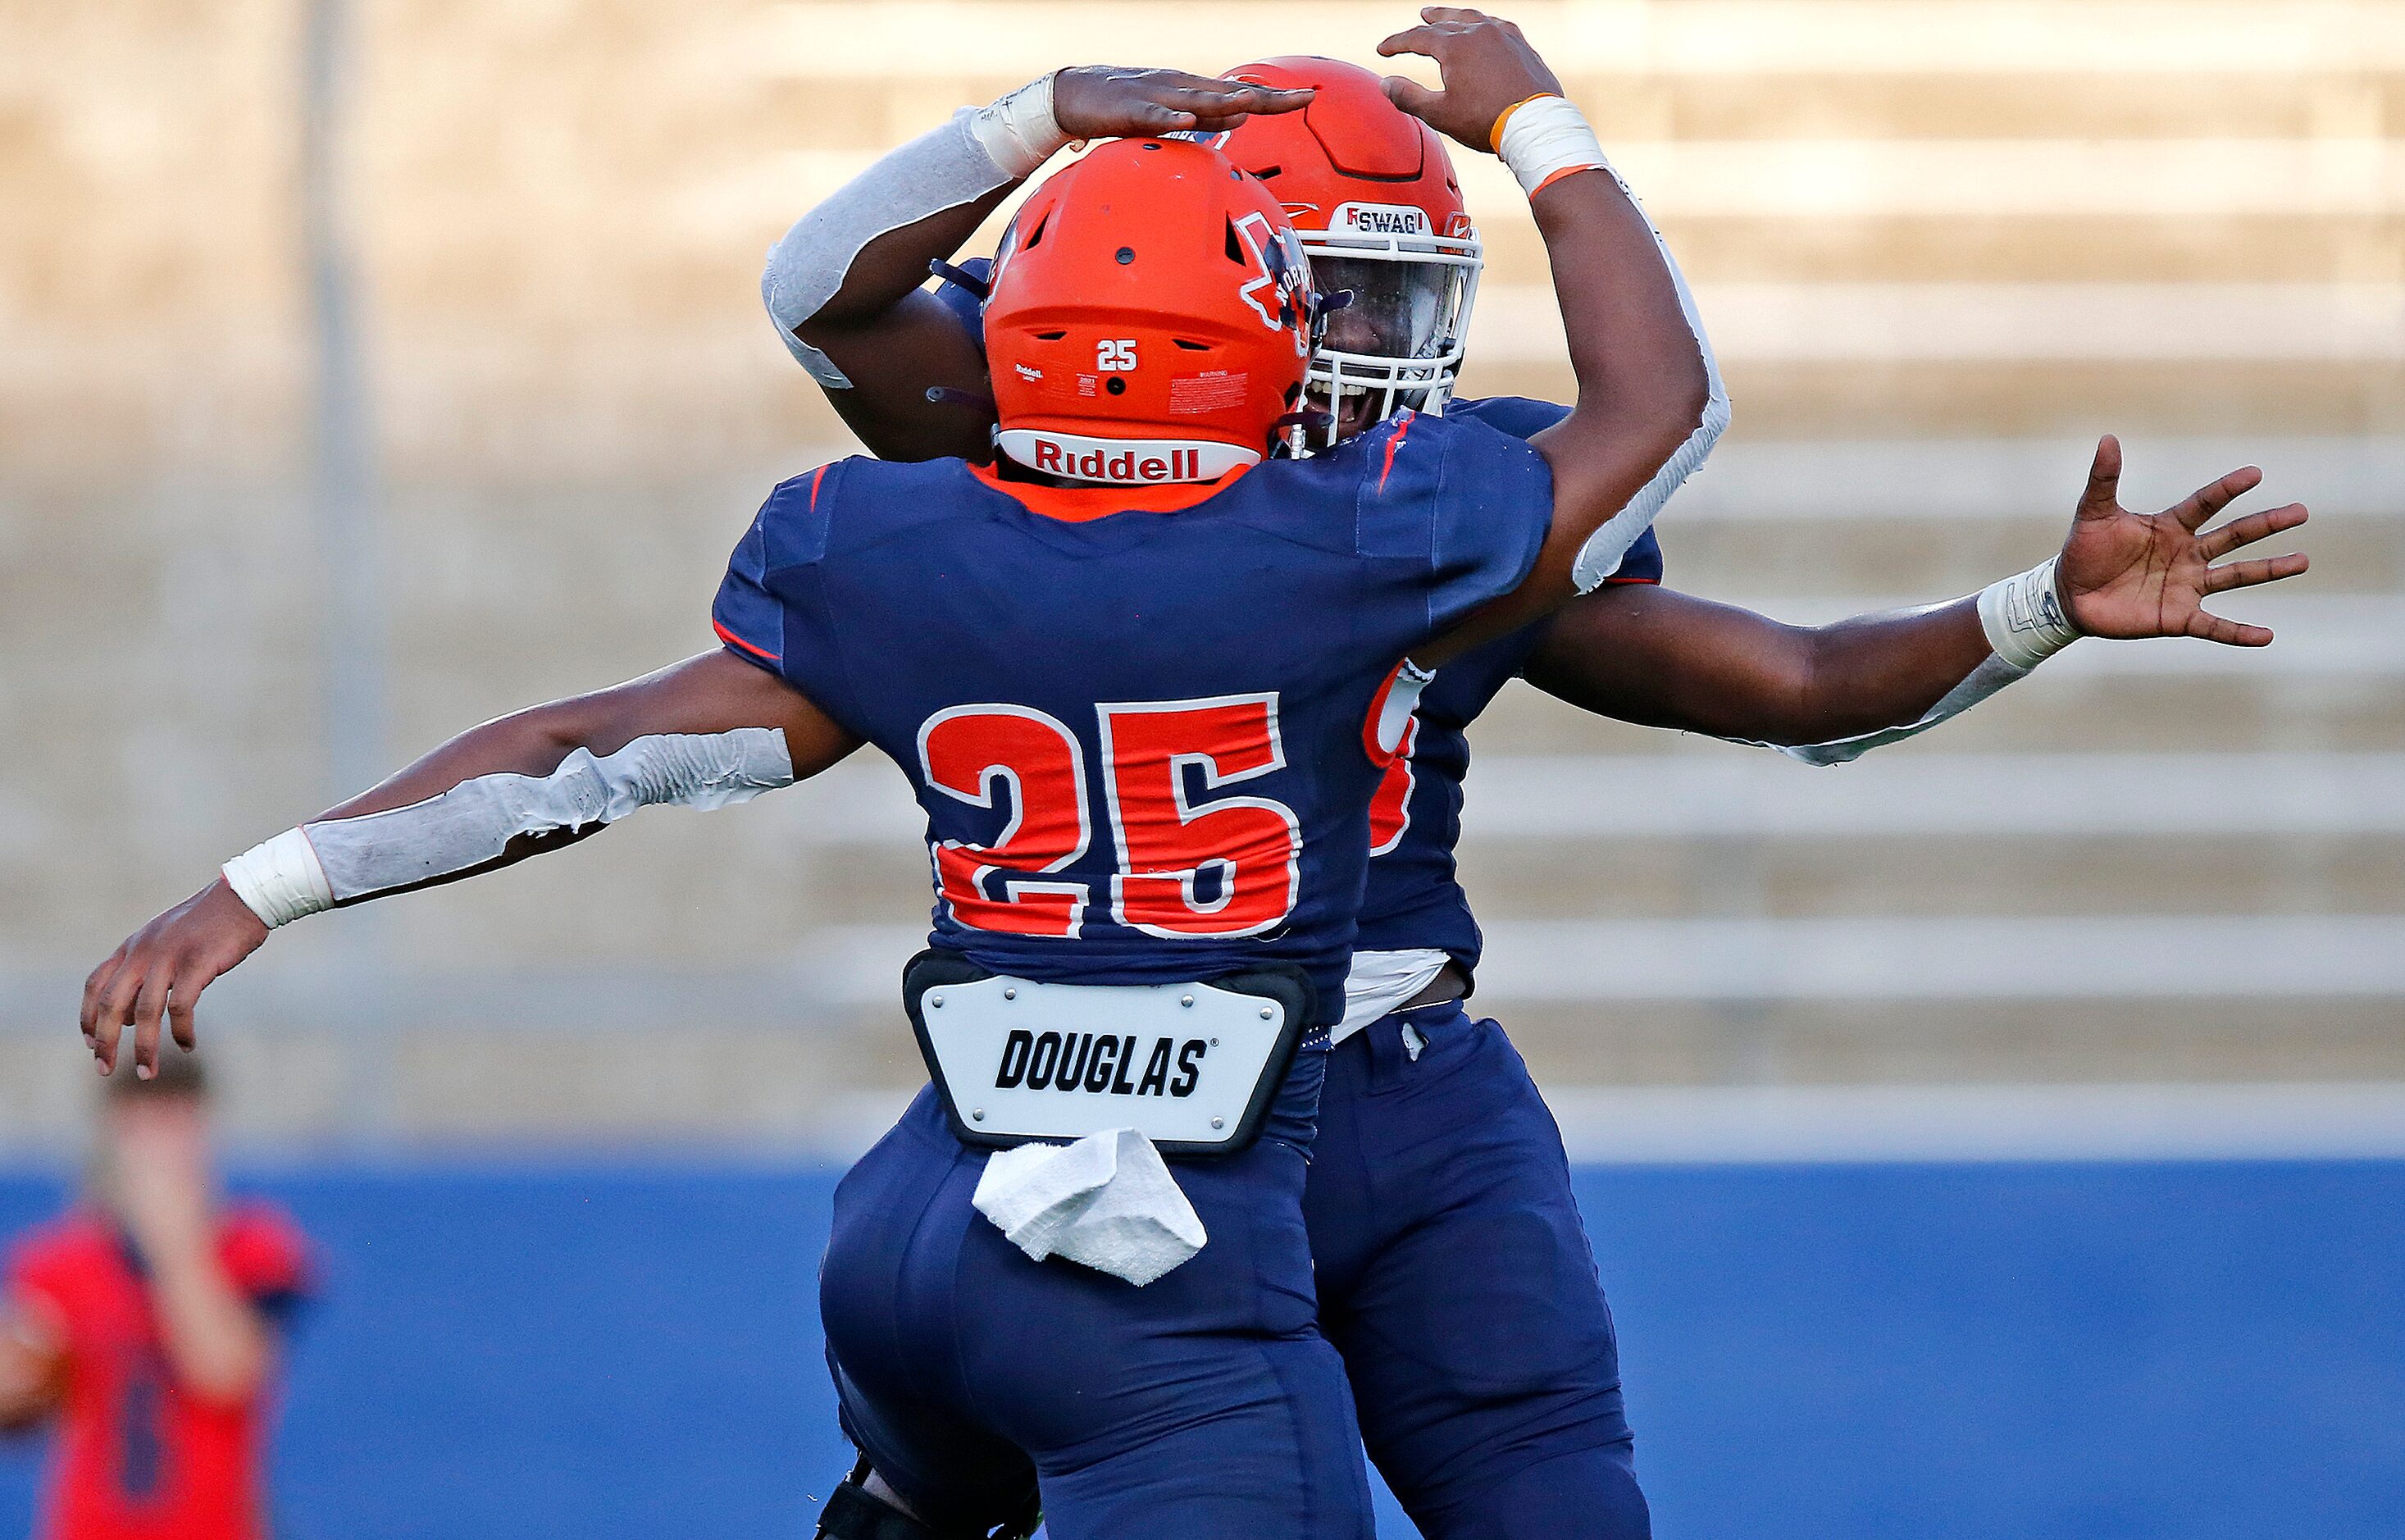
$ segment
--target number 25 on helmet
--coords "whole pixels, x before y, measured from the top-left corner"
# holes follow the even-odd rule
[[[983,317],[1001,453],[1024,467],[1074,482],[1128,485],[1209,481],[1263,459],[1279,422],[1298,403],[1320,309],[1306,258],[1277,199],[1214,148],[1180,139],[1128,139],[1107,142],[1047,180],[1025,202],[1003,237]]]

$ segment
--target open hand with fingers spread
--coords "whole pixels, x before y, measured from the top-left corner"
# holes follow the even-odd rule
[[[1506,110],[1535,96],[1562,94],[1560,82],[1514,24],[1466,7],[1428,7],[1422,9],[1423,25],[1389,36],[1377,46],[1380,55],[1419,54],[1437,61],[1443,89],[1433,91],[1399,76],[1385,80],[1386,94],[1397,106],[1465,146],[1487,154],[1497,151],[1494,132]]]
[[[2250,514],[2206,532],[2202,527],[2237,498],[2259,485],[2262,473],[2250,466],[2234,471],[2158,515],[2139,515],[2122,507],[2117,498],[2123,456],[2117,439],[2107,434],[2099,444],[2089,482],[2057,564],[2058,594],[2072,623],[2088,635],[2114,638],[2191,636],[2234,645],[2263,646],[2274,640],[2271,630],[2210,614],[2201,607],[2208,594],[2278,581],[2305,572],[2309,558],[2299,553],[2212,565],[2229,553],[2306,523],[2308,510],[2297,503]]]
[[[1216,133],[1233,129],[1250,115],[1290,112],[1305,106],[1314,97],[1311,90],[1285,90],[1163,69],[1091,65],[1062,69],[1053,79],[1052,111],[1062,131],[1076,139],[1128,137],[1193,131]]]

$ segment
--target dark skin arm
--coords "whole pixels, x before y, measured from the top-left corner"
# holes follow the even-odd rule
[[[1456,630],[1413,652],[1414,662],[1429,668],[1481,643],[1526,625],[1576,597],[1572,574],[1578,553],[1608,520],[1628,504],[1695,430],[1709,397],[1702,354],[1647,222],[1608,172],[1593,170],[1562,177],[1532,197],[1531,210],[1548,252],[1579,392],[1569,417],[1530,440],[1554,471],[1554,521],[1532,572],[1519,589],[1483,610]],[[1468,9],[1431,7],[1422,10],[1425,24],[1382,41],[1380,54],[1424,54],[1438,62],[1443,88],[1434,92],[1399,78],[1387,80],[1388,94],[1399,106],[1474,151],[1492,152],[1491,132],[1505,109],[1537,93],[1561,93],[1558,80],[1513,25]]]
[[[577,747],[605,756],[641,737],[661,734],[712,734],[756,727],[782,729],[796,780],[817,774],[858,748],[858,741],[782,680],[718,650],[607,689],[531,708],[471,728],[367,792],[309,820],[349,817],[412,805],[481,775],[502,773],[547,776]],[[133,1026],[136,1073],[156,1073],[162,1020],[179,1045],[195,1047],[193,1010],[203,990],[264,943],[269,931],[219,876],[190,898],[158,916],[128,939],[89,976],[82,1003],[81,1026],[105,1075],[115,1070],[122,1028]],[[572,842],[603,827],[597,824],[583,830],[518,839],[488,870]]]
[[[1604,587],[1572,603],[1551,621],[1525,670],[1531,684],[1584,710],[1640,724],[1779,744],[1824,743],[1916,721],[1990,655],[1975,600],[1846,620],[1817,629],[1782,625],[1752,612],[1644,585]],[[2282,580],[2307,571],[2308,559],[2299,553],[2213,565],[2233,551],[2305,524],[2308,513],[2300,503],[2249,514],[2208,531],[2202,526],[2261,479],[2254,467],[2235,471],[2159,515],[2134,514],[2117,502],[2120,447],[2109,435],[2100,444],[2088,487],[2059,557],[2058,586],[2072,621],[2089,635],[2122,639],[2186,635],[2244,647],[2267,645],[2271,631],[2212,615],[2201,607],[2208,594]]]
[[[976,399],[991,392],[982,350],[942,301],[923,289],[932,261],[949,259],[1020,183],[1012,181],[977,198],[879,235],[854,258],[837,293],[794,331],[800,339],[827,355],[853,383],[849,389],[825,389],[828,401],[863,444],[880,459],[911,461],[954,457],[984,464],[992,458],[988,418],[969,405],[928,400],[929,388],[944,388]],[[1297,110],[1312,99],[1310,91],[1282,91],[1166,70],[1080,65],[1054,76],[1054,115],[1063,131],[1081,139],[1232,128],[1252,114]]]

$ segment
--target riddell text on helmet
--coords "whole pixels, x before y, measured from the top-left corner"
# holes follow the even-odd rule
[[[1038,439],[1035,445],[1035,469],[1046,473],[1109,482],[1143,482],[1195,479],[1199,474],[1199,455],[1192,449],[1172,449],[1164,456],[1138,456],[1133,450],[1112,455],[1096,448],[1079,455],[1048,439]]]
[[[1171,484],[1215,480],[1231,470],[1259,461],[1261,454],[1229,444],[1208,441],[1112,440],[1024,429],[1003,432],[1005,453],[1037,472],[1076,481],[1118,485]]]

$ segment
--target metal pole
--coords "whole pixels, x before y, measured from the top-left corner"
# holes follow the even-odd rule
[[[386,741],[387,635],[373,423],[341,153],[354,21],[350,0],[308,0],[305,25],[301,135],[301,216],[316,366],[313,400],[309,502],[321,569],[324,757],[328,801],[345,799],[377,781],[387,767]],[[369,912],[346,916],[341,1021],[325,1024],[342,1034],[345,1132],[354,1139],[373,1138],[390,1129],[392,1053],[381,917]]]
[[[307,21],[302,157],[303,229],[316,358],[312,443],[311,502],[323,567],[326,759],[331,798],[349,797],[378,779],[387,766],[384,743],[386,636],[373,425],[339,158],[350,25],[349,0],[310,0]]]

